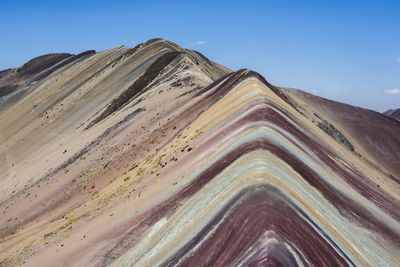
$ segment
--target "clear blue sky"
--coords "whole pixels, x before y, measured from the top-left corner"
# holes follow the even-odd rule
[[[176,42],[187,48],[198,50],[211,59],[232,69],[249,68],[260,73],[273,84],[302,89],[324,97],[380,111],[392,108],[400,108],[400,1],[215,1],[74,1],[0,1],[0,41],[0,69],[19,66],[28,60],[39,55],[56,52],[78,53],[89,49],[102,50],[121,45],[134,46],[151,38],[160,37]]]

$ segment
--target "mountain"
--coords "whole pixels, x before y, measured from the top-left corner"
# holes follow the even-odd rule
[[[398,109],[390,109],[382,113],[397,120],[400,120],[400,108]]]
[[[379,113],[317,97],[298,90],[273,86],[257,73],[246,69],[233,72],[198,53],[162,39],[154,39],[133,48],[123,46],[100,52],[89,51],[79,55],[61,54],[46,55],[32,60],[19,68],[2,71],[0,77],[0,144],[0,266],[11,266],[22,264],[29,266],[153,266],[322,265],[328,266],[365,265],[396,265],[400,260],[400,161],[400,123]]]

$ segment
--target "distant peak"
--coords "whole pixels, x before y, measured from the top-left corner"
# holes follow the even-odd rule
[[[396,109],[390,109],[382,113],[385,115],[400,121],[400,108]]]

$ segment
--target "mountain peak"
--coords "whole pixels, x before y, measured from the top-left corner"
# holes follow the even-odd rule
[[[400,108],[398,109],[390,109],[382,113],[384,114],[395,119],[400,121]]]

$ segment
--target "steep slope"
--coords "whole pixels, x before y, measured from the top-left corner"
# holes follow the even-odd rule
[[[322,98],[299,90],[286,88],[279,88],[282,92],[291,103],[306,117],[329,135],[331,136],[348,149],[352,151],[358,156],[371,164],[375,168],[380,170],[385,176],[389,177],[400,184],[400,166],[399,162],[400,154],[400,123],[385,116],[377,112],[357,107]]]
[[[1,226],[0,235],[4,238],[14,235],[23,228],[46,229],[45,224],[85,203],[98,188],[103,187],[113,178],[108,175],[123,174],[122,167],[115,167],[106,175],[106,165],[112,166],[112,162],[131,165],[125,155],[136,143],[138,148],[149,133],[160,127],[160,116],[173,116],[180,108],[180,103],[209,83],[227,73],[227,69],[203,58],[198,52],[183,49],[174,43],[159,39],[153,39],[134,48],[120,47],[89,55],[78,61],[71,61],[29,87],[14,103],[4,102],[8,105],[0,114],[0,180]],[[129,93],[123,102],[117,101],[139,81],[150,68],[156,71],[149,80],[133,93]],[[154,65],[166,55],[174,53],[161,68]],[[118,105],[106,116],[100,120],[97,119],[115,103]],[[3,248],[12,249],[9,243],[2,243]],[[132,123],[134,117],[141,113],[141,117]],[[148,152],[139,150],[137,157]],[[17,256],[14,260],[24,258]]]
[[[390,109],[384,112],[382,113],[384,114],[395,119],[400,121],[400,109]]]
[[[75,63],[89,55],[90,55],[96,52],[92,50],[90,50],[77,55],[73,55],[65,53],[59,54],[50,54],[38,57],[31,60],[22,66],[16,69],[8,69],[0,72],[0,111],[9,105],[16,101],[37,82],[44,79],[52,73],[57,71],[60,68],[70,63]]]
[[[25,264],[29,266],[166,266],[309,265],[324,266],[371,265],[395,265],[399,262],[400,226],[400,187],[396,180],[398,159],[391,159],[381,166],[378,156],[367,155],[368,145],[358,139],[358,132],[348,127],[344,118],[329,116],[313,109],[329,109],[316,100],[304,101],[296,92],[272,86],[257,73],[247,70],[232,72],[198,54],[165,40],[155,39],[133,48],[121,47],[93,54],[77,62],[68,64],[35,84],[0,113],[2,161],[0,168],[1,224],[0,262],[5,265]],[[368,115],[391,136],[381,142],[394,147],[384,157],[399,151],[398,124],[388,124],[386,116]],[[370,139],[376,140],[378,131],[369,131]],[[369,113],[359,108],[360,114]]]

